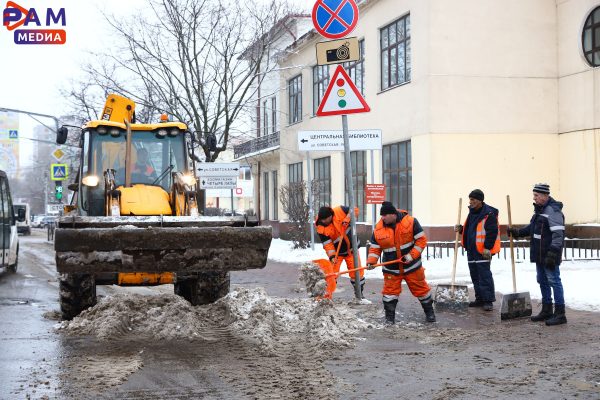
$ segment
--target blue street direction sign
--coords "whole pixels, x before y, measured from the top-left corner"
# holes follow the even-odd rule
[[[358,21],[359,14],[357,5],[355,0],[317,0],[312,11],[312,19],[315,29],[323,36],[330,39],[339,39],[349,34],[355,27]]]
[[[68,165],[66,164],[51,164],[51,180],[56,181],[62,181],[67,179],[68,177]]]
[[[18,130],[9,130],[9,139],[18,139]]]

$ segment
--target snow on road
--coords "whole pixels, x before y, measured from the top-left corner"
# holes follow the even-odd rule
[[[595,283],[600,281],[600,261],[595,260],[587,261],[563,261],[560,267],[561,277],[565,293],[565,301],[568,307],[581,310],[600,311],[600,291],[596,290]],[[307,249],[294,249],[291,242],[273,238],[268,256],[270,260],[279,262],[296,263],[308,262],[314,259],[327,259],[326,255],[320,244],[315,244],[315,250]],[[516,270],[517,292],[529,291],[532,299],[541,300],[541,294],[536,278],[536,268],[534,263],[520,261],[516,263]],[[452,257],[446,257],[426,260],[422,260],[426,270],[427,281],[431,284],[451,283]],[[512,293],[512,276],[510,259],[499,258],[495,257],[492,262],[492,271],[497,291],[503,293]],[[469,273],[466,256],[459,253],[457,265],[456,278],[457,283],[472,286]],[[382,279],[382,274],[380,269],[366,271],[366,279]],[[361,248],[361,258],[363,266],[366,259],[365,248]],[[346,270],[345,263],[340,270]],[[347,274],[341,276],[347,278]]]

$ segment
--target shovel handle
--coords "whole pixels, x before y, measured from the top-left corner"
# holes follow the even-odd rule
[[[513,227],[512,226],[511,209],[510,202],[510,197],[511,196],[507,195],[507,203],[508,217],[509,235],[510,251],[512,271],[513,291],[515,294],[516,292],[516,274],[515,269],[514,250],[513,237],[509,230]]]
[[[369,269],[365,266],[363,267],[362,267],[351,269],[337,273],[332,273],[325,275],[326,279],[328,277],[335,276],[339,276],[343,274],[349,273],[357,271]],[[408,264],[399,259],[398,258],[397,260],[394,260],[381,263],[373,264],[372,267],[376,267],[388,265],[396,263],[406,264]]]

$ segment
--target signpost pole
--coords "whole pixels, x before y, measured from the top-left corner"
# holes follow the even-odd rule
[[[315,241],[314,220],[313,196],[312,189],[311,162],[310,151],[307,151],[307,163],[308,185],[308,189],[309,211],[309,220],[311,240],[311,250],[314,250]]]
[[[374,152],[372,149],[370,152],[370,160],[371,168],[370,166],[371,172],[371,183],[375,184],[374,161]],[[376,204],[372,204],[372,229],[374,233],[376,222]]]
[[[232,218],[235,214],[234,213],[234,207],[233,205],[234,201],[234,196],[233,189],[231,189],[231,208]]]
[[[354,186],[352,176],[352,172],[350,152],[348,132],[348,128],[347,115],[342,115],[342,119],[344,142],[344,149],[345,169],[347,198],[349,199],[349,203],[351,220],[351,229],[352,233],[351,237],[352,247],[354,249],[353,253],[354,267],[356,269],[360,267],[356,225],[356,217],[354,212],[356,203],[354,197]],[[356,299],[361,300],[362,296],[360,284],[360,275],[359,271],[355,271],[355,295]]]

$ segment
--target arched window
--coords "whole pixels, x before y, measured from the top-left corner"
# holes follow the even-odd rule
[[[582,34],[582,46],[584,55],[587,61],[591,66],[596,67],[600,66],[600,6],[598,6],[590,13],[585,22]]]

